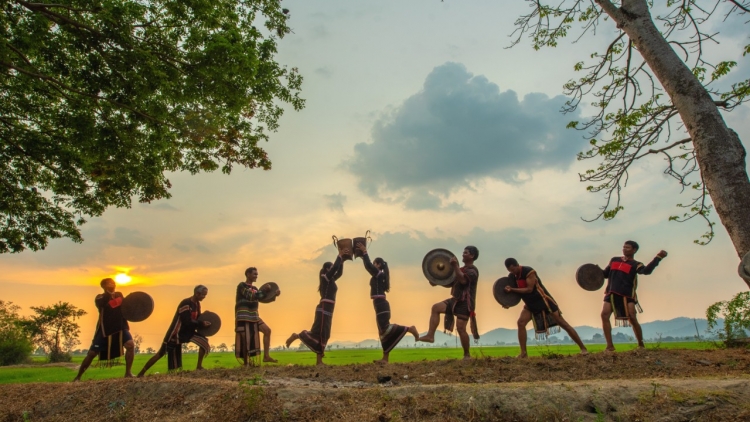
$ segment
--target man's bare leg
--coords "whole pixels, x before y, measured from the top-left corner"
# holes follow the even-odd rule
[[[559,311],[558,311],[551,314],[561,328],[565,330],[570,336],[573,341],[579,346],[582,355],[587,355],[588,351],[579,336],[575,330],[562,316]]]
[[[266,323],[262,323],[258,325],[260,331],[263,335],[263,339],[264,355],[263,362],[274,363],[278,362],[277,360],[270,357],[270,349],[271,329]]]
[[[206,352],[203,348],[199,347],[199,353],[197,365],[196,370],[203,370],[202,363]]]
[[[441,313],[445,313],[447,309],[447,305],[443,302],[438,302],[432,306],[431,311],[429,322],[429,328],[427,334],[423,336],[418,338],[418,341],[426,342],[430,343],[434,343],[434,335],[438,325],[439,325],[440,315]]]
[[[456,327],[461,344],[464,352],[463,359],[467,360],[471,358],[470,353],[470,343],[469,336],[466,329],[467,324],[469,320],[458,319],[457,317],[456,322]]]
[[[409,333],[413,335],[415,339],[415,343],[417,341],[419,341],[419,333],[415,326],[410,326],[407,331]]]
[[[321,366],[325,366],[326,364],[322,362],[323,354],[316,354],[316,365]]]
[[[143,368],[138,374],[137,377],[143,377],[150,368],[160,359],[164,356],[165,352],[164,351],[163,353],[161,348],[155,355],[150,358]]]
[[[530,311],[524,308],[521,312],[517,321],[518,333],[517,333],[519,342],[520,350],[520,354],[516,357],[521,358],[527,358],[527,333],[526,328],[529,322],[531,321],[532,315]]]
[[[132,367],[134,359],[134,343],[131,339],[124,344],[125,349],[125,359],[126,365],[125,378],[132,378],[133,376],[132,371]]]
[[[94,350],[89,350],[88,354],[86,356],[81,364],[79,371],[76,377],[75,377],[73,381],[75,382],[80,380],[83,374],[90,365],[91,363],[98,353]]]
[[[604,302],[601,313],[603,333],[607,344],[605,351],[612,352],[616,350],[613,344],[611,331],[612,329],[611,325],[610,318],[612,314],[612,305],[608,302]]]
[[[299,335],[296,333],[292,333],[290,337],[286,340],[285,344],[287,348],[289,348],[293,342],[299,339]]]
[[[627,303],[629,315],[630,322],[632,326],[636,339],[638,343],[638,349],[645,349],[645,345],[643,339],[642,329],[637,319],[637,314],[635,306],[635,303]]]

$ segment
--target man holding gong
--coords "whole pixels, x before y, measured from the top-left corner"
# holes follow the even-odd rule
[[[454,257],[450,259],[449,263],[453,267],[456,277],[455,281],[451,289],[451,298],[433,305],[429,322],[429,329],[426,335],[420,337],[419,341],[434,343],[434,335],[440,320],[440,314],[445,314],[444,325],[445,330],[452,332],[455,324],[463,350],[463,360],[470,360],[470,342],[466,327],[470,319],[474,316],[478,278],[478,269],[473,264],[478,258],[479,252],[475,246],[467,246],[462,253],[463,268],[458,266],[458,260]]]
[[[74,381],[80,381],[81,377],[96,356],[99,355],[100,361],[109,361],[119,358],[125,348],[125,377],[132,377],[131,369],[134,358],[134,343],[130,333],[128,321],[123,316],[121,307],[124,297],[122,293],[116,291],[116,282],[111,278],[105,278],[99,283],[104,292],[95,297],[95,302],[99,315],[93,340],[88,352],[81,365]]]
[[[603,330],[607,345],[606,351],[615,351],[612,339],[610,317],[614,311],[616,326],[632,326],[640,350],[644,348],[642,329],[637,319],[637,312],[643,312],[638,302],[636,290],[638,286],[638,275],[649,275],[667,255],[667,251],[661,250],[647,266],[633,258],[640,246],[634,241],[629,240],[624,243],[622,251],[623,256],[613,257],[603,272],[604,276],[608,281],[605,291],[604,301],[601,314]]]
[[[519,358],[527,358],[527,336],[526,327],[529,321],[533,321],[536,338],[542,341],[551,334],[558,332],[561,327],[579,347],[583,356],[589,353],[573,327],[562,317],[559,307],[542,283],[535,270],[527,266],[520,266],[517,260],[513,258],[507,258],[504,265],[509,272],[509,278],[514,281],[517,287],[505,286],[503,290],[507,293],[518,293],[525,304],[517,321],[519,346],[521,350]]]
[[[199,348],[198,362],[196,369],[201,371],[204,357],[210,350],[208,339],[196,333],[198,327],[207,327],[212,324],[208,321],[197,321],[201,314],[200,302],[207,296],[208,290],[205,286],[199,285],[194,288],[194,295],[180,302],[165,337],[162,345],[158,352],[150,359],[139,373],[138,378],[143,377],[148,370],[161,358],[166,354],[168,355],[168,371],[182,369],[182,344],[189,342],[196,344]]]
[[[271,292],[260,290],[253,285],[258,277],[258,270],[254,267],[248,267],[245,272],[246,280],[238,284],[236,292],[235,317],[236,325],[235,354],[238,359],[242,359],[245,366],[259,364],[250,358],[260,355],[260,333],[263,333],[263,341],[264,351],[263,362],[274,363],[278,361],[270,357],[270,343],[271,329],[259,316],[258,308],[260,300],[270,296],[275,297],[280,295],[280,291]]]

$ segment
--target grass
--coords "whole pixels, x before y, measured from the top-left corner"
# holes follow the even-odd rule
[[[68,367],[60,366],[43,366],[42,358],[34,358],[34,364],[25,366],[0,368],[0,383],[59,382],[71,381],[76,376],[77,366],[83,359],[83,355],[73,356],[73,364]],[[405,348],[392,351],[389,360],[394,363],[402,362],[425,361],[460,358],[462,353],[460,348]],[[382,357],[381,349],[348,349],[327,351],[324,360],[330,365],[363,364]],[[285,350],[272,352],[272,356],[279,361],[276,365],[314,365],[315,355],[308,351]],[[528,350],[529,355],[547,357],[561,355],[565,356],[579,353],[576,345],[529,345]],[[472,347],[471,353],[474,358],[493,357],[510,357],[518,355],[520,351],[519,346],[485,347]],[[117,378],[124,376],[124,364],[107,368],[98,366],[96,360],[83,376],[84,380]],[[231,352],[209,354],[204,360],[205,369],[238,367],[239,363]],[[708,342],[665,342],[660,344],[647,344],[647,348],[704,350],[714,348],[713,344]],[[183,357],[183,369],[193,371],[197,362],[197,354],[187,352]],[[137,354],[133,366],[133,372],[137,373],[151,356],[147,354]],[[148,373],[165,373],[167,369],[166,356],[151,368]],[[604,344],[587,344],[589,352],[601,352],[604,348]],[[618,351],[627,351],[635,348],[636,344],[616,344]]]

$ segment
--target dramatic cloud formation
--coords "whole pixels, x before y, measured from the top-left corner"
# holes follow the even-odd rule
[[[469,187],[485,178],[494,178],[510,183],[518,183],[529,179],[536,170],[548,168],[567,169],[585,143],[580,132],[564,129],[567,123],[578,118],[576,114],[562,115],[559,110],[566,100],[562,95],[552,98],[540,93],[527,94],[521,101],[514,91],[501,92],[499,87],[481,75],[474,76],[460,63],[447,63],[434,69],[426,78],[422,91],[410,97],[400,106],[376,122],[372,130],[372,143],[356,143],[354,154],[343,166],[359,178],[359,189],[373,198],[402,202],[406,208],[460,210],[461,206],[455,203],[445,204],[443,198],[457,189]]]

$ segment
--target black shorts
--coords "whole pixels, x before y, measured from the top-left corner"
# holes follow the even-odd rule
[[[456,318],[464,320],[468,320],[470,316],[470,312],[467,301],[458,301],[454,298],[450,298],[442,302],[446,305],[447,311],[452,313]]]
[[[559,311],[559,307],[554,301],[550,300],[546,303],[543,300],[539,302],[541,303],[525,304],[523,308],[534,314],[539,313],[545,311],[553,313]]]
[[[616,294],[614,295],[618,297],[622,297],[626,298],[626,302],[629,303],[633,303],[637,304],[638,303],[634,298],[623,296]],[[604,302],[611,303],[611,299],[612,293],[611,293],[604,295]]]
[[[90,347],[90,349],[99,353],[108,348],[108,342],[107,338],[101,332],[101,330],[97,330],[94,338]],[[122,331],[122,345],[133,339],[127,328]]]

